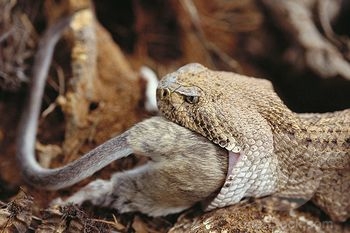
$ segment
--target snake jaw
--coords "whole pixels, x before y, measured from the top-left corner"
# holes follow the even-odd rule
[[[205,206],[205,210],[207,211],[235,204],[242,200],[245,197],[261,197],[270,195],[276,192],[278,187],[277,182],[278,184],[276,173],[277,169],[277,165],[275,162],[273,157],[267,157],[259,162],[256,158],[264,156],[257,151],[254,152],[249,150],[247,151],[241,151],[240,153],[236,153],[229,151],[228,169],[227,172],[226,179],[219,193],[209,204]]]
[[[210,111],[208,109],[197,108],[198,101],[206,101],[201,99],[202,95],[201,90],[195,87],[177,87],[176,89],[170,88],[176,86],[173,82],[171,86],[161,85],[157,90],[158,108],[166,118],[178,124],[197,132],[219,146],[235,153],[240,153],[243,147],[238,141],[237,135],[232,135],[233,129],[229,131],[219,131],[224,125],[218,125],[218,122],[210,120],[218,117],[214,115],[209,117],[211,114],[215,114],[215,110]],[[198,97],[197,101],[186,101],[186,97]],[[173,76],[169,76],[171,80],[175,80]],[[163,83],[169,83],[166,79]],[[206,105],[210,106],[210,102]]]
[[[232,145],[225,147],[228,151],[233,151],[231,152],[237,153],[241,152],[242,149],[241,146],[239,146],[232,144],[234,145]]]

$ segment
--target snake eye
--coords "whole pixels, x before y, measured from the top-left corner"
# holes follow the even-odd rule
[[[195,104],[199,102],[199,97],[197,96],[185,96],[185,100],[186,102],[191,104]]]

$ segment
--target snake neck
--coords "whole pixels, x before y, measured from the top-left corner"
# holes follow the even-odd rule
[[[326,160],[332,157],[332,160],[339,160],[339,164],[345,157],[350,155],[350,109],[346,110],[329,113],[318,114],[318,113],[299,114],[291,112],[285,113],[282,123],[271,127],[273,131],[275,152],[280,158],[294,163],[294,159],[302,158],[306,161],[317,160]]]
[[[299,114],[291,111],[282,103],[269,108],[263,108],[263,110],[259,111],[269,123],[274,135],[275,147],[290,147],[292,151],[297,147],[303,147],[318,154],[329,151],[336,152],[345,152],[350,153],[350,109],[329,113],[309,113]]]
[[[302,131],[299,136],[300,143],[308,146],[312,146],[316,150],[322,152],[326,152],[330,151],[335,152],[343,152],[350,153],[350,109],[345,110],[331,113],[315,114],[297,114],[298,118],[299,118]]]
[[[349,158],[350,152],[350,133],[349,129],[350,125],[350,110],[339,111],[339,112],[319,114],[299,114],[289,111],[284,113],[284,117],[288,115],[282,123],[271,127],[273,131],[274,141],[274,153],[278,159],[279,193],[285,197],[302,197],[307,199],[312,197],[314,193],[318,188],[320,182],[326,182],[322,179],[334,171],[338,171],[350,168],[350,162]]]

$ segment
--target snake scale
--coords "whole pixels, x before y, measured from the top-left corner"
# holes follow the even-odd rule
[[[291,111],[282,101],[275,92],[269,81],[245,76],[229,72],[213,71],[195,62],[182,67],[176,71],[163,77],[159,84],[157,91],[158,108],[166,118],[176,123],[200,134],[229,151],[237,157],[233,167],[229,168],[229,173],[225,183],[217,197],[208,207],[209,209],[220,207],[239,202],[244,196],[259,197],[270,195],[280,198],[303,200],[311,200],[331,217],[335,221],[344,221],[350,217],[350,109],[330,113],[316,114],[318,113],[298,114]]]

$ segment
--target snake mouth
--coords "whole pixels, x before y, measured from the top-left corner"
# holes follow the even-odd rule
[[[232,173],[233,169],[237,163],[241,155],[240,153],[232,152],[233,151],[228,151],[228,166],[226,178],[226,184],[229,180],[230,182],[233,178]]]
[[[215,193],[214,192],[214,196],[209,197],[201,202],[202,208],[204,209],[208,209],[208,208],[217,197],[221,191],[222,188],[226,186],[224,185],[230,185],[230,184],[233,180],[233,176],[232,174],[233,170],[236,166],[239,160],[241,155],[240,153],[236,153],[228,150],[226,150],[227,152],[228,160],[226,176],[225,180],[223,184],[219,190]]]

